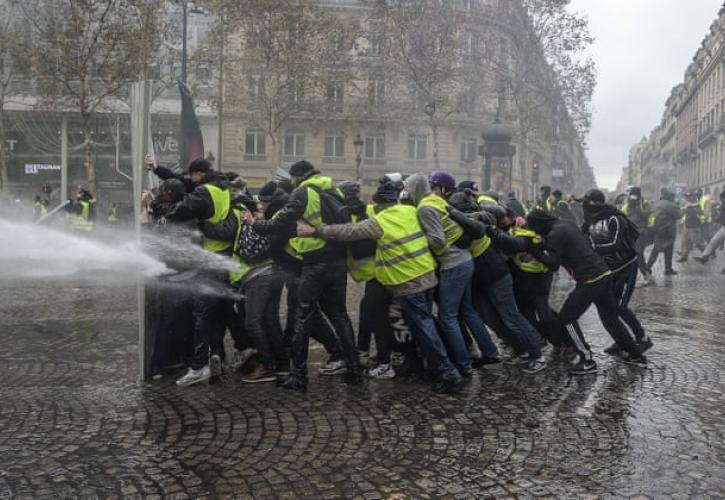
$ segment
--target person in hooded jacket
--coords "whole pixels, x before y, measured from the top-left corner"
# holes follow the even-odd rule
[[[715,234],[710,240],[705,249],[700,256],[695,257],[696,260],[703,264],[705,264],[711,259],[715,257],[717,249],[722,247],[723,243],[725,243],[725,210],[722,208],[725,207],[725,190],[719,194],[720,208],[717,214],[716,223],[719,227],[719,228]],[[725,274],[725,267],[721,272],[721,274]]]
[[[588,239],[573,223],[557,219],[541,210],[533,210],[527,218],[528,227],[545,238],[545,242],[533,248],[532,254],[542,263],[555,272],[560,266],[564,266],[576,282],[576,286],[567,298],[559,313],[560,321],[565,325],[578,354],[578,362],[569,372],[576,375],[596,373],[597,368],[590,348],[581,330],[573,326],[593,302],[597,309],[601,320],[605,328],[619,346],[624,350],[623,359],[627,362],[641,366],[646,365],[646,359],[642,354],[640,348],[619,319],[616,301],[613,290],[613,274],[603,259],[594,252]]]
[[[226,176],[213,170],[210,162],[204,159],[197,159],[190,164],[188,171],[190,180],[196,187],[179,202],[170,207],[166,215],[167,221],[178,222],[197,220],[203,237],[202,248],[217,255],[232,256],[233,238],[226,240],[218,239],[216,225],[229,223],[235,221],[231,206],[231,194]],[[223,319],[226,315],[225,308],[229,306],[221,293],[203,293],[195,294],[193,307],[194,323],[194,351],[188,372],[176,382],[182,387],[206,381],[213,376],[220,375],[223,356],[223,337],[226,325]],[[206,269],[203,273],[207,281],[218,286],[220,290],[227,290],[227,274],[225,270]],[[158,166],[154,171],[159,174]],[[209,357],[210,346],[212,353]]]
[[[629,303],[634,293],[638,271],[638,257],[636,249],[636,240],[639,235],[632,223],[625,214],[612,205],[607,204],[605,196],[600,190],[594,189],[587,192],[583,199],[585,221],[582,230],[589,238],[595,251],[602,257],[614,274],[614,295],[618,302],[618,312],[621,319],[629,326],[642,353],[650,349],[653,344],[636,315],[629,307]],[[605,350],[606,354],[619,355],[623,348],[615,343]]]
[[[476,211],[475,204],[462,199],[459,192],[453,202],[459,207],[472,213],[468,216],[455,208],[449,208],[450,217],[461,225],[473,240],[471,251],[474,258],[475,268],[473,281],[479,296],[487,300],[505,327],[505,337],[526,365],[524,372],[535,373],[545,368],[546,364],[541,352],[541,339],[539,333],[518,310],[514,296],[512,279],[504,252],[513,254],[527,249],[520,242],[497,230],[495,216],[491,216],[489,210],[497,209],[503,211],[502,207],[482,206],[483,211]],[[488,314],[489,319],[494,314]],[[484,219],[487,223],[480,222]]]
[[[405,181],[406,188],[412,201],[416,206],[421,228],[438,263],[439,269],[439,284],[437,296],[438,314],[442,333],[454,363],[464,378],[470,377],[472,372],[470,355],[459,322],[459,314],[486,358],[495,359],[499,357],[499,353],[489,334],[483,321],[473,305],[472,292],[472,281],[475,269],[472,255],[469,249],[471,240],[466,241],[462,227],[449,216],[446,197],[454,192],[456,188],[455,178],[446,172],[436,171],[427,178],[421,174],[414,174]]]
[[[295,234],[282,232],[269,234],[271,247],[270,251],[273,262],[273,273],[281,277],[284,285],[287,290],[287,306],[286,325],[283,332],[283,337],[286,348],[290,349],[292,335],[294,331],[295,318],[298,305],[298,296],[299,282],[302,266],[301,261],[292,256],[289,250],[288,241]],[[321,311],[319,304],[316,304],[313,318],[314,324],[311,331],[311,337],[322,344],[329,356],[329,360],[319,369],[320,375],[333,375],[342,371],[345,367],[342,350],[339,342],[327,319]],[[289,192],[282,187],[280,183],[270,181],[261,188],[258,194],[257,212],[263,216],[264,220],[273,220],[289,201]],[[277,375],[281,377],[289,375],[289,365],[286,370],[278,368]]]
[[[352,325],[347,312],[347,269],[346,260],[347,254],[345,246],[316,237],[308,238],[291,237],[286,245],[302,263],[298,292],[298,305],[295,317],[295,327],[291,342],[291,373],[278,386],[284,389],[305,391],[307,384],[307,363],[310,336],[314,323],[318,304],[329,319],[342,346],[347,366],[346,381],[360,385],[362,378]],[[322,225],[322,198],[321,191],[333,189],[332,179],[323,175],[309,162],[303,160],[293,164],[290,168],[291,181],[295,188],[284,208],[271,219],[259,220],[254,223],[254,230],[261,235],[287,235],[296,230],[297,222],[305,221],[315,227]]]
[[[665,267],[664,276],[671,276],[679,274],[673,269],[672,262],[677,232],[677,225],[682,216],[682,212],[675,202],[675,193],[665,188],[661,188],[661,199],[654,205],[650,219],[650,225],[653,235],[654,245],[649,255],[646,266],[649,274],[652,274],[652,269],[660,253],[664,253]]]

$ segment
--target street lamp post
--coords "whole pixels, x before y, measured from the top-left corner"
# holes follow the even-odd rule
[[[358,134],[353,142],[354,150],[356,155],[355,159],[356,165],[356,179],[358,183],[362,182],[361,168],[362,160],[362,153],[364,145],[364,142],[359,133]]]

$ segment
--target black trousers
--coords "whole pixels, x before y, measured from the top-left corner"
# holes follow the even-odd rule
[[[656,262],[658,257],[661,252],[664,254],[665,264],[665,270],[670,271],[673,269],[672,264],[673,260],[674,248],[674,243],[660,250],[655,244],[655,246],[650,253],[647,263],[647,269],[651,275],[652,268]]]
[[[368,351],[370,346],[370,331],[374,332],[377,354],[378,363],[388,364],[390,361],[394,339],[393,329],[390,320],[390,309],[393,298],[383,285],[375,279],[366,282],[364,294],[360,304],[360,321],[358,341],[358,349]],[[368,331],[367,348],[363,349],[365,339],[361,337],[364,331]]]
[[[634,292],[638,271],[637,260],[633,263],[617,272],[614,278],[614,295],[617,302],[617,308],[620,318],[625,322],[632,332],[637,341],[641,341],[645,335],[644,329],[641,324],[636,315],[628,305]]]
[[[342,347],[343,358],[352,370],[358,366],[358,357],[352,325],[346,309],[347,285],[347,267],[343,260],[303,265],[299,281],[294,329],[291,341],[291,358],[292,366],[291,375],[306,380],[310,333],[315,326],[318,306],[329,320]]]
[[[633,357],[637,357],[641,355],[640,349],[619,318],[617,307],[617,300],[614,295],[613,280],[610,276],[590,284],[577,283],[574,289],[567,298],[559,314],[561,322],[565,325],[573,343],[579,354],[586,360],[591,360],[592,356],[591,350],[577,321],[593,303],[596,307],[601,321],[605,328],[616,343]]]
[[[295,319],[298,308],[298,294],[299,290],[300,276],[284,268],[275,266],[272,271],[279,274],[283,277],[285,287],[287,290],[287,319],[285,328],[283,332],[283,340],[288,350],[291,349],[291,344],[295,326]],[[323,313],[318,304],[314,306],[313,324],[310,335],[313,339],[322,344],[332,360],[342,360],[342,349],[338,340],[327,317]]]
[[[279,309],[282,285],[281,277],[270,272],[252,278],[244,284],[242,291],[245,295],[244,308],[244,323],[246,332],[257,351],[258,358],[261,363],[269,367],[287,362],[287,355],[283,339],[283,334],[279,316]]]
[[[549,302],[550,292],[553,280],[553,273],[526,273],[512,265],[512,275],[514,283],[514,295],[520,311],[550,344],[559,347],[570,346],[571,342],[568,332],[559,318],[558,314],[554,311]]]
[[[192,303],[192,297],[185,289],[160,286],[157,291],[158,305],[157,303],[159,320],[157,325],[151,364],[152,372],[158,372],[165,367],[175,365],[188,357],[192,343],[193,330]]]

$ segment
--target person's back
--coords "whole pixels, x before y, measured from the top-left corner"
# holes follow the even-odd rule
[[[552,221],[552,228],[546,238],[547,248],[553,250],[559,258],[560,264],[568,270],[576,281],[584,281],[598,277],[607,271],[608,267],[604,261],[593,249],[590,242],[574,223],[563,220]]]

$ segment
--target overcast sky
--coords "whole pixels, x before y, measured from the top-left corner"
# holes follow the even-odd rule
[[[599,67],[599,79],[593,102],[594,110],[592,131],[589,138],[589,158],[600,186],[613,189],[619,179],[622,167],[627,165],[629,148],[652,130],[660,121],[666,100],[672,87],[682,81],[685,70],[723,4],[722,0],[572,0],[571,9],[588,14],[592,33],[597,37],[592,51]]]

